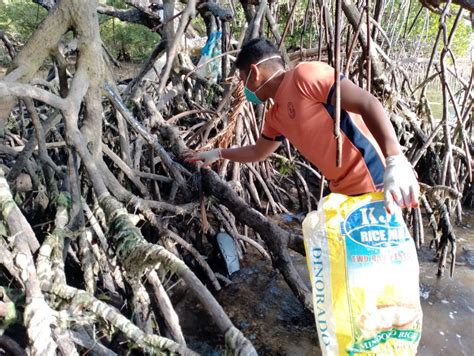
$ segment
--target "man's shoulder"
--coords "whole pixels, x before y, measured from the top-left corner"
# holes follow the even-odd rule
[[[318,61],[304,61],[306,62],[301,62],[296,65],[294,69],[294,70],[299,72],[307,70],[317,69],[328,70],[333,69],[334,68],[324,62]]]
[[[325,78],[329,74],[333,75],[334,71],[333,67],[330,66],[326,63],[318,61],[310,61],[306,62],[301,62],[293,69],[294,73],[294,79],[298,81],[315,80],[319,78]]]

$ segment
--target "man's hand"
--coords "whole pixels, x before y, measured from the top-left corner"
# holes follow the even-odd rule
[[[198,162],[202,162],[203,163],[202,167],[209,167],[213,163],[222,157],[221,153],[221,149],[212,149],[214,150],[204,151],[195,151],[189,150],[184,153],[185,162],[186,161],[192,163]]]
[[[415,176],[415,173],[410,163],[404,155],[400,153],[400,155],[386,157],[386,167],[384,177],[384,193],[386,211],[390,214],[393,212],[393,204],[394,200],[400,207],[410,207],[415,208],[419,206],[418,200],[419,192],[419,185]]]

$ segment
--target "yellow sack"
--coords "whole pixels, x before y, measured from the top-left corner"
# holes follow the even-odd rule
[[[317,211],[310,212],[303,222],[303,230],[307,260],[313,294],[314,311],[317,329],[323,355],[404,355],[415,355],[421,334],[422,322],[422,313],[419,295],[419,267],[414,243],[406,226],[399,207],[393,215],[386,214],[383,199],[383,193],[370,193],[359,196],[351,197],[340,194],[331,194],[324,198]]]

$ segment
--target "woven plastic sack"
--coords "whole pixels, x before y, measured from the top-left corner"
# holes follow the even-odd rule
[[[422,314],[419,295],[419,267],[414,243],[406,226],[399,207],[393,215],[386,214],[382,193],[370,193],[359,196],[351,197],[340,194],[331,194],[322,200],[317,211],[310,212],[303,222],[303,230],[307,260],[313,294],[314,311],[318,335],[323,355],[335,356],[344,355],[415,355],[421,334],[422,322]]]

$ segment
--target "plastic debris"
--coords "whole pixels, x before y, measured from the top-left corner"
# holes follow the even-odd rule
[[[216,83],[218,79],[221,74],[221,61],[218,59],[213,60],[211,59],[221,54],[221,43],[222,31],[214,31],[216,32],[211,32],[205,45],[201,51],[201,57],[199,61],[197,66],[198,68],[197,73],[201,76],[210,80],[211,82]]]
[[[240,266],[239,261],[237,248],[236,244],[234,240],[231,236],[226,233],[219,232],[216,237],[220,252],[223,257],[225,261],[228,273],[230,275],[239,270],[240,270]]]

